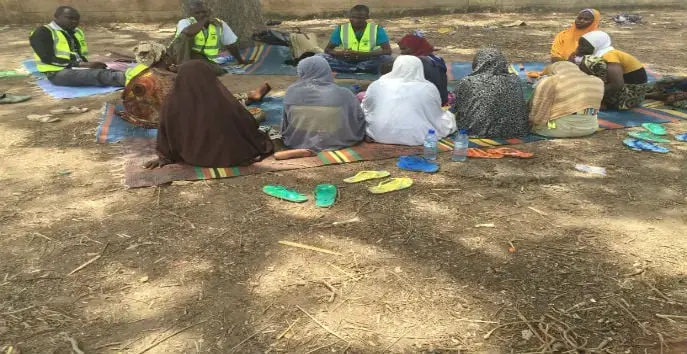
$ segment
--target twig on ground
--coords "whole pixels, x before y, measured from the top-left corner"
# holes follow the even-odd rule
[[[0,315],[10,315],[18,313],[35,308],[37,306],[30,306],[28,307],[16,310],[5,312],[0,313]]]
[[[542,216],[548,216],[549,214],[535,208],[530,206],[530,207],[527,208],[541,215]]]
[[[166,213],[170,214],[177,217],[177,218],[182,219],[187,222],[192,229],[196,229],[196,227],[188,218],[184,217],[181,216],[171,211],[166,211]]]
[[[502,324],[499,325],[494,328],[485,334],[483,337],[484,340],[488,340],[493,334],[495,332],[499,329],[513,325],[527,323],[523,321],[516,321],[518,322],[513,322]]]
[[[55,241],[55,240],[49,237],[38,232],[34,232],[35,235],[43,238],[50,241]]]
[[[253,333],[253,334],[249,336],[240,342],[229,350],[229,354],[233,352],[246,342],[252,338],[263,332],[266,329],[272,325],[270,324]]]
[[[300,319],[301,318],[298,318],[285,329],[276,339],[277,341],[284,337],[295,325]]]
[[[456,318],[457,321],[466,322],[476,323],[493,324],[499,324],[499,322],[494,321],[476,320],[464,318]]]
[[[62,333],[62,334],[65,338],[71,345],[72,351],[73,354],[86,354],[80,348],[77,341],[66,333]]]
[[[209,320],[202,320],[204,321],[197,322],[193,324],[183,328],[171,334],[152,344],[147,347],[138,353],[138,354],[142,354],[154,348],[163,342],[189,329],[203,323],[207,322]]]
[[[635,321],[645,335],[650,335],[649,331],[646,328],[642,322],[640,322],[638,318],[626,307],[618,301],[617,300],[613,302],[615,302],[617,306],[624,310],[625,312],[629,314],[631,318]]]
[[[528,327],[532,332],[540,341],[545,347],[545,349],[550,351],[549,343],[543,339],[538,331],[531,324],[529,320],[521,313],[517,307],[513,307],[520,318],[526,323]]]
[[[345,225],[347,224],[361,222],[361,219],[357,216],[355,217],[347,220],[332,222],[332,224],[330,225],[335,226]]]
[[[410,331],[411,328],[407,328],[402,335],[395,340],[381,352],[387,352],[397,343],[402,339],[404,338],[406,334]]]
[[[656,317],[669,320],[672,321],[674,321],[674,319],[678,319],[687,320],[687,316],[677,315],[671,315],[659,314],[655,314]]]
[[[660,354],[663,354],[664,352],[665,341],[663,335],[659,332],[657,332],[657,336],[659,337],[660,345]]]
[[[344,274],[351,278],[356,278],[356,276],[355,275],[348,272],[347,272],[341,268],[331,263],[327,263],[329,266],[342,273],[343,274]]]
[[[330,329],[325,325],[319,321],[314,317],[311,315],[306,311],[299,306],[295,306],[306,315],[317,324],[331,334],[345,342],[347,342],[343,337]]]
[[[120,345],[123,342],[115,342],[113,343],[109,343],[93,348],[93,350],[96,350],[106,348],[108,347]]]
[[[314,353],[322,349],[326,348],[335,344],[339,342],[339,340],[338,339],[333,342],[325,345],[323,345],[307,352],[306,354],[309,354]]]
[[[69,273],[68,276],[70,276],[79,271],[83,269],[92,263],[96,261],[101,258],[109,245],[109,243],[106,243],[104,247],[100,254],[94,257],[81,265]]]
[[[277,243],[284,245],[298,248],[305,249],[322,253],[340,256],[343,254],[337,252],[311,246],[303,244],[287,241],[280,241]]]
[[[454,188],[450,189],[431,189],[431,191],[462,191],[462,189],[460,188]]]
[[[662,298],[670,303],[679,303],[674,300],[670,298],[658,289],[653,285],[648,282],[649,281],[644,280],[643,283],[656,293]]]

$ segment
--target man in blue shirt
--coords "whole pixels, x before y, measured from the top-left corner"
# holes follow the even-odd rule
[[[339,26],[333,33],[323,54],[319,54],[327,60],[334,71],[349,73],[361,72],[370,73],[379,73],[379,67],[383,62],[392,60],[391,55],[391,48],[389,38],[384,28],[374,23],[368,23],[370,12],[368,7],[364,5],[356,5],[351,10],[349,16],[349,23]]]

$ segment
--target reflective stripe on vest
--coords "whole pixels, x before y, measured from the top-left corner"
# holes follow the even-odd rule
[[[376,44],[378,24],[368,23],[362,37],[358,41],[355,31],[349,22],[345,24],[340,26],[340,34],[342,46],[344,50],[352,50],[360,52],[370,52],[379,48]]]
[[[54,28],[49,25],[44,26],[51,32],[54,48],[55,57],[70,61],[72,55],[81,57],[87,60],[88,48],[85,38],[84,32],[79,28],[75,29],[74,36],[79,43],[80,47],[80,53],[73,53],[70,48],[68,39],[63,31]],[[54,72],[62,70],[67,66],[56,65],[43,63],[38,55],[34,51],[34,58],[37,63],[37,68],[41,73],[50,72]]]
[[[148,66],[147,66],[143,64],[139,64],[134,67],[127,69],[125,73],[125,79],[126,77],[125,85],[128,85],[131,80],[137,76],[142,72],[148,69]]]
[[[194,42],[192,47],[192,51],[202,54],[210,60],[214,60],[218,57],[221,47],[221,43],[223,27],[221,19],[215,19],[221,25],[217,26],[211,23],[208,27],[206,36],[203,30],[199,31],[194,38]],[[192,17],[188,18],[191,24],[197,23],[196,19]],[[176,36],[178,36],[182,33],[177,33]]]

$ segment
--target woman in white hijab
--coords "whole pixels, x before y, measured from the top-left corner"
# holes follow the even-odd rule
[[[604,99],[602,103],[602,109],[615,109],[624,110],[639,106],[644,99],[647,89],[648,75],[642,63],[633,56],[612,46],[611,38],[607,33],[600,31],[595,31],[585,34],[579,41],[577,55],[583,58],[580,67],[583,72],[599,77],[605,82]]]
[[[435,85],[425,79],[421,60],[415,56],[401,55],[394,62],[392,71],[371,84],[368,89],[362,105],[367,123],[367,136],[378,143],[415,146],[422,145],[429,130],[434,130],[439,139],[445,138],[456,130],[456,124],[454,116],[450,112],[442,110],[440,94]]]

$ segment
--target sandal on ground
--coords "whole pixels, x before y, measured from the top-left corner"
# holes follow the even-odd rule
[[[338,193],[338,190],[336,186],[331,184],[321,184],[316,187],[314,193],[315,197],[315,201],[316,207],[327,208],[333,206],[336,201]]]
[[[488,152],[493,153],[500,153],[504,155],[505,156],[521,158],[530,158],[534,157],[534,154],[521,151],[516,149],[503,147],[501,148],[494,148],[487,150]]]
[[[391,178],[379,183],[377,186],[370,187],[369,191],[374,194],[383,194],[395,191],[406,189],[412,186],[413,182],[412,178],[405,177],[400,178]]]
[[[435,163],[429,161],[419,156],[401,156],[397,162],[397,167],[405,170],[417,172],[434,173],[439,170],[439,165]]]
[[[467,157],[472,158],[498,159],[504,158],[506,156],[505,155],[496,151],[491,151],[493,150],[486,151],[482,149],[476,148],[468,148]]]
[[[659,153],[666,153],[670,152],[670,150],[661,146],[657,145],[653,143],[637,139],[632,139],[628,138],[623,140],[623,144],[635,151],[647,151]]]
[[[386,171],[360,171],[355,176],[344,179],[343,181],[347,183],[357,183],[380,178],[385,178],[390,176],[390,172]]]
[[[263,188],[264,193],[273,197],[291,202],[300,203],[308,201],[308,196],[301,194],[294,190],[280,185],[268,185]]]

